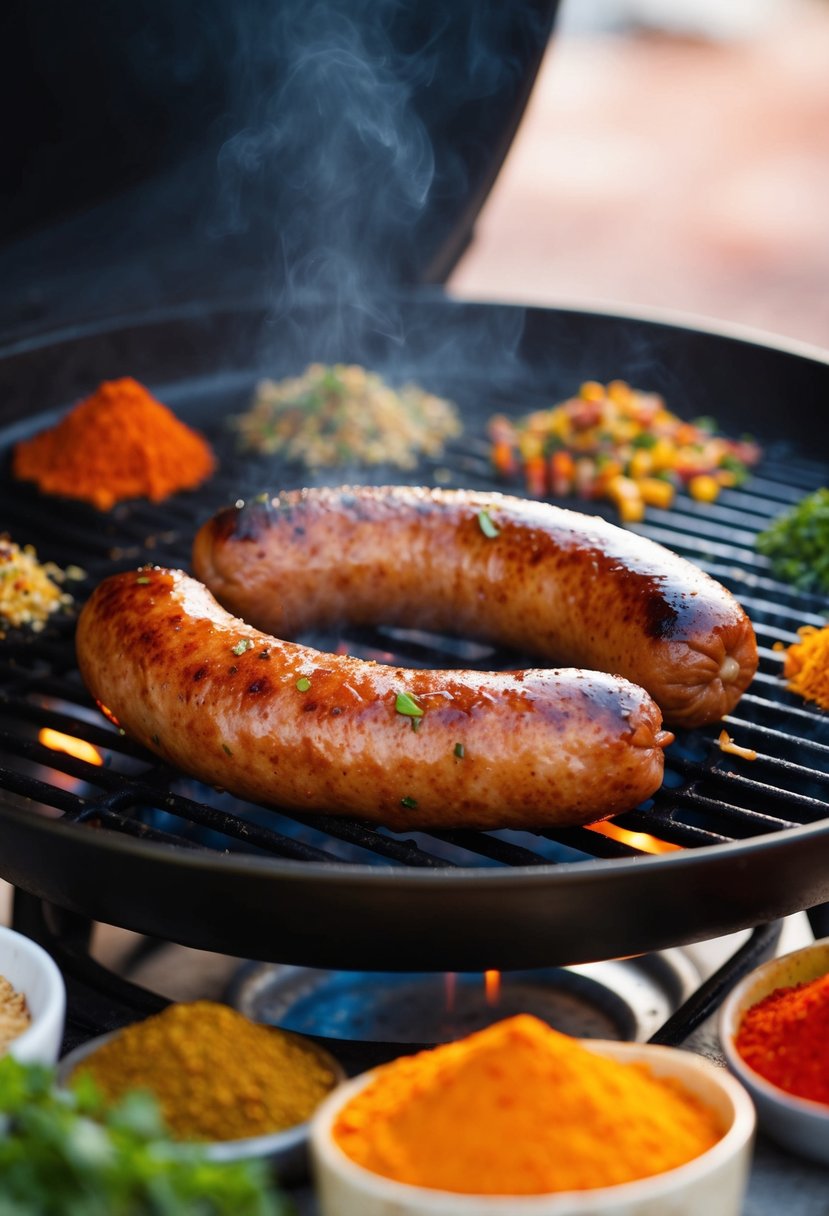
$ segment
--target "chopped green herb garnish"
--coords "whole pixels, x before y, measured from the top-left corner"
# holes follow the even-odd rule
[[[311,686],[310,680],[306,677],[300,677],[296,682],[296,687],[299,692],[307,692]]]
[[[486,537],[493,539],[498,536],[500,531],[494,523],[488,511],[483,510],[479,512],[477,517],[480,528]]]
[[[226,743],[222,743],[222,747],[224,751],[228,756],[232,756],[233,753],[230,747]]]
[[[829,592],[829,488],[821,488],[807,497],[773,521],[771,525],[756,538],[756,547],[759,552],[769,558],[775,577],[791,584],[805,592]]]
[[[240,656],[250,649],[254,648],[254,642],[250,639],[241,639],[231,648],[231,652],[235,655]]]
[[[149,576],[140,576],[136,578],[136,584],[142,585],[144,584],[148,584],[152,581]]]
[[[463,759],[465,755],[465,749],[462,743],[459,742],[455,744],[454,750],[454,754],[458,759]]]
[[[416,799],[409,796],[404,796],[400,801],[402,806],[408,809],[413,809],[417,807],[418,803]]]
[[[395,707],[396,711],[402,715],[414,718],[419,718],[423,716],[424,711],[417,703],[414,697],[408,693],[404,692],[396,694]]]
[[[160,744],[160,739],[158,734],[153,734],[151,738],[154,745],[159,746]]]

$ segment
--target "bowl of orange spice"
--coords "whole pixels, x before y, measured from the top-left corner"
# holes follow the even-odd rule
[[[750,973],[730,994],[720,1013],[720,1035],[723,1051],[730,1068],[752,1094],[761,1126],[778,1143],[802,1156],[829,1165],[829,937],[767,962]]]
[[[322,1216],[514,1216],[686,1216],[739,1216],[753,1141],[754,1113],[749,1097],[727,1072],[689,1053],[643,1044],[571,1039],[530,1015],[517,1015],[460,1040],[395,1061],[345,1084],[322,1103],[311,1123],[311,1156]]]

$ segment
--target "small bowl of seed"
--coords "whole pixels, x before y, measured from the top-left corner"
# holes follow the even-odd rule
[[[44,949],[32,940],[9,928],[0,925],[0,1056],[8,1054],[23,1062],[34,1062],[51,1065],[57,1061],[63,1033],[66,999],[64,982],[56,963]]]

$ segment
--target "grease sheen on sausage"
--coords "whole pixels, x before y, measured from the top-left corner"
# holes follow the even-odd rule
[[[688,561],[653,542],[603,520],[547,504],[494,493],[400,487],[347,487],[290,492],[219,512],[198,531],[193,550],[194,571],[228,610],[283,638],[317,626],[389,623],[469,634],[528,651],[553,664],[613,672],[645,688],[660,705],[667,725],[693,727],[719,720],[732,709],[752,679],[759,661],[753,628],[745,612],[725,588]]]
[[[87,688],[131,736],[185,772],[244,797],[292,809],[355,815],[402,831],[425,827],[524,828],[582,824],[634,807],[659,787],[663,771],[663,748],[672,736],[662,731],[660,710],[640,687],[600,672],[541,670],[509,673],[402,669],[323,652],[269,636],[224,611],[203,585],[179,571],[147,568],[106,578],[83,608],[77,630],[77,658]],[[408,693],[423,710],[420,720],[399,712],[399,693]]]

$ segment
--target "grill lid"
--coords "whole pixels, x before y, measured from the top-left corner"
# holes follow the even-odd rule
[[[670,512],[651,511],[641,531],[693,559],[736,593],[755,623],[762,660],[757,678],[725,725],[737,742],[758,751],[754,762],[721,753],[718,726],[681,734],[668,752],[665,784],[647,806],[615,819],[621,840],[582,828],[539,833],[410,832],[402,836],[334,816],[281,814],[212,791],[161,764],[111,728],[91,705],[76,671],[71,621],[53,621],[41,636],[6,640],[0,652],[0,875],[37,894],[85,915],[221,952],[327,968],[478,970],[572,963],[651,950],[725,933],[829,899],[826,756],[829,746],[826,715],[785,691],[774,642],[792,640],[799,624],[823,624],[826,602],[777,583],[753,548],[753,535],[783,507],[829,479],[826,457],[794,455],[771,436],[766,461],[751,482],[705,507],[682,497]],[[85,334],[54,349],[10,356],[19,376],[24,364],[75,373],[105,366],[114,349],[141,348],[140,374],[183,416],[207,428],[221,453],[221,472],[204,490],[156,507],[143,502],[121,506],[104,518],[84,505],[56,503],[5,479],[0,502],[16,536],[38,545],[40,557],[84,565],[92,587],[105,574],[150,560],[187,566],[193,530],[211,511],[245,493],[303,484],[303,472],[239,459],[232,452],[222,418],[242,405],[259,369],[249,353],[227,359],[223,375],[195,375],[214,348],[204,339],[228,331],[227,317],[186,316],[138,327]],[[467,435],[441,463],[422,466],[419,480],[494,489],[482,434],[484,421],[507,389],[493,366],[481,366],[475,379],[439,378],[428,386],[456,397],[465,413]],[[409,630],[351,631],[344,640],[353,653],[416,665],[516,667],[524,658],[461,639],[438,638]],[[608,319],[549,311],[535,315],[524,340],[543,322],[546,349],[568,350],[564,338],[580,329],[579,351],[594,341]],[[410,316],[428,326],[493,322],[487,307],[419,303]],[[53,751],[40,733],[47,728],[91,744],[90,758]],[[702,340],[703,335],[655,326],[648,335],[661,351]],[[539,396],[546,380],[530,345],[523,348],[530,379],[518,401]],[[824,392],[827,366],[798,360],[802,383]],[[348,355],[379,367],[387,363],[370,335]],[[763,375],[751,386],[760,411],[771,409],[775,378]],[[680,850],[651,857],[640,832]],[[615,320],[635,346],[649,327]],[[759,363],[790,361],[793,356],[757,347]],[[178,352],[180,376],[161,384],[173,350]],[[652,385],[656,370],[631,374],[623,361],[615,371]],[[734,360],[751,359],[752,347],[733,343]],[[706,390],[714,400],[722,390],[711,373]],[[331,650],[340,638],[304,639]],[[4,449],[21,428],[6,428]]]

